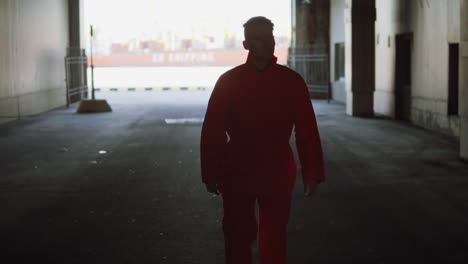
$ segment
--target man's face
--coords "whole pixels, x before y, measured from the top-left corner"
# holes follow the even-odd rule
[[[245,48],[250,51],[251,54],[259,59],[270,60],[273,56],[275,46],[275,42],[272,30],[269,25],[263,25],[255,25],[251,27],[247,33],[245,41],[243,43]]]

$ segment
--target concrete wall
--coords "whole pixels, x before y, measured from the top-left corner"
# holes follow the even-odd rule
[[[345,4],[345,0],[331,0],[330,5],[330,70],[330,80],[332,87],[332,99],[340,102],[345,103],[346,99],[345,83],[344,78],[336,81],[335,74],[335,43],[344,43],[345,39],[345,34],[344,30],[345,26],[344,19]]]
[[[0,118],[17,118],[21,116],[35,114],[65,105],[66,101],[65,92],[65,79],[64,59],[68,38],[68,6],[66,0],[23,0],[19,1],[13,0],[1,0],[0,6]]]
[[[459,96],[459,107],[461,123],[460,140],[460,155],[464,160],[468,161],[468,0],[460,0],[460,58],[460,70],[459,72],[460,76],[459,89],[460,87]]]
[[[376,35],[376,90],[374,96],[374,109],[376,113],[394,117],[395,111],[395,87],[395,36],[400,33],[413,32],[411,78],[411,96],[410,121],[420,126],[447,134],[458,136],[460,128],[459,118],[455,116],[448,116],[447,112],[448,106],[448,60],[449,42],[459,42],[460,16],[460,0],[414,1],[408,1],[400,0],[396,1],[376,0],[377,8]]]

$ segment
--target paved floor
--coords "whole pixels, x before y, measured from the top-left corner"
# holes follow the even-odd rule
[[[0,251],[2,263],[36,262],[61,263],[189,263],[212,264],[223,263],[223,237],[221,231],[221,200],[206,193],[199,176],[199,138],[201,125],[195,121],[185,124],[166,124],[166,118],[203,118],[208,94],[201,92],[188,92],[184,94],[156,93],[150,96],[126,94],[126,98],[116,95],[107,95],[114,113],[80,115],[73,113],[76,106],[0,125],[0,161],[2,166],[0,180]],[[345,115],[343,105],[314,101],[324,148],[328,180],[314,197],[306,198],[302,195],[300,181],[296,186],[289,228],[289,259],[292,264],[333,263],[468,263],[468,164],[458,161],[458,144],[455,140],[403,123],[382,119],[353,118]]]

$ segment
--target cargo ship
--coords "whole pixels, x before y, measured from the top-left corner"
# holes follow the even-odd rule
[[[192,66],[196,67],[203,66],[232,66],[241,64],[245,62],[248,53],[249,52],[243,49],[237,49],[233,50],[213,50],[191,51],[175,51],[144,53],[124,53],[104,55],[93,55],[94,67],[143,67],[172,66],[183,67]],[[275,51],[275,55],[278,59],[278,64],[286,64],[287,60],[288,52],[287,48],[277,48]]]

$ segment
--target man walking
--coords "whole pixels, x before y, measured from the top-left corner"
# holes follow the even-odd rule
[[[284,66],[277,64],[274,49],[273,23],[265,17],[253,17],[244,24],[244,48],[249,51],[246,63],[229,70],[218,79],[209,102],[203,125],[200,145],[202,178],[209,192],[222,195],[224,211],[223,224],[226,264],[252,264],[251,246],[253,241],[258,238],[260,264],[287,264],[286,238],[287,226],[290,212],[291,194],[294,186],[296,174],[296,165],[289,142],[292,131],[295,130],[296,144],[300,161],[305,194],[310,195],[325,178],[322,151],[317,125],[307,86],[298,73]],[[256,203],[259,211],[258,226],[255,214]]]

